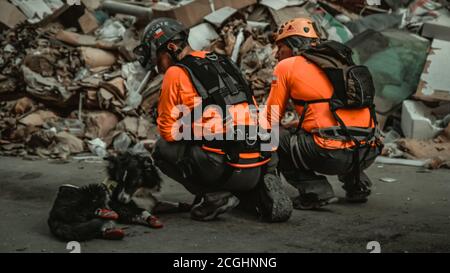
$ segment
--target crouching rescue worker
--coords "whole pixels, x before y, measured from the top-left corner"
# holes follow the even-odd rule
[[[141,45],[135,51],[142,65],[148,69],[153,69],[156,65],[157,71],[164,74],[158,109],[157,122],[161,137],[156,143],[153,155],[157,166],[168,176],[184,185],[190,192],[197,196],[197,201],[191,211],[191,217],[195,220],[205,221],[215,219],[218,215],[229,211],[238,205],[242,196],[254,200],[254,210],[258,212],[263,221],[278,222],[289,220],[292,210],[292,202],[281,187],[281,181],[276,173],[277,159],[274,151],[265,152],[261,150],[262,139],[251,133],[257,124],[257,117],[253,118],[251,108],[256,109],[252,92],[237,66],[224,56],[203,51],[195,51],[188,45],[188,32],[181,23],[169,18],[158,18],[147,25]]]
[[[377,124],[373,100],[375,91],[370,72],[366,67],[355,65],[352,59],[352,50],[344,45],[333,41],[321,41],[315,24],[309,19],[298,18],[287,22],[280,27],[275,37],[278,48],[277,58],[279,62],[274,71],[273,81],[265,112],[269,120],[279,121],[284,114],[290,98],[299,117],[299,124],[289,131],[280,132],[280,144],[278,149],[279,169],[288,181],[299,190],[299,196],[294,199],[294,208],[299,209],[314,209],[327,204],[336,199],[332,188],[325,176],[316,174],[337,175],[346,192],[346,197],[349,202],[366,202],[370,192],[371,182],[363,170],[371,165],[381,148],[376,128]]]

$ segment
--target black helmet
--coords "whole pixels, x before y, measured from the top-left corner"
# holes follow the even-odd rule
[[[158,18],[149,23],[149,25],[145,28],[143,37],[140,45],[135,48],[134,52],[138,59],[140,63],[144,68],[149,69],[156,65],[157,51],[163,48],[169,41],[182,40],[187,41],[188,36],[188,32],[184,26],[179,22],[173,19],[169,18]]]

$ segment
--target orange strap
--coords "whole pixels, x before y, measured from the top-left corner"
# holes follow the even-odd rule
[[[260,153],[240,153],[239,156],[242,159],[256,159],[260,157]],[[206,151],[216,153],[222,155],[226,154],[220,149],[208,147],[204,145],[201,147]]]
[[[266,159],[266,160],[259,162],[247,164],[227,163],[229,165],[236,168],[246,169],[250,168],[254,168],[262,166],[270,162],[271,158]],[[242,153],[238,155],[240,156],[239,157],[243,159],[256,159],[260,157],[260,153]],[[208,147],[204,145],[202,147],[203,150],[215,153],[222,155],[226,154],[220,149]]]
[[[240,164],[226,163],[233,167],[238,168],[244,169],[253,168],[259,167],[264,165],[270,162],[271,158],[269,158],[265,160],[260,162],[249,164]]]

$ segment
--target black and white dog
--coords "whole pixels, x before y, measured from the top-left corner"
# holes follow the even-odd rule
[[[111,239],[122,239],[125,234],[123,230],[115,226],[115,221],[126,224],[140,224],[155,228],[160,228],[164,226],[152,213],[188,212],[192,206],[182,203],[174,203],[159,201],[153,194],[160,192],[162,179],[153,163],[152,158],[148,155],[132,154],[127,152],[119,155],[108,157],[109,164],[107,168],[108,178],[101,184],[94,184],[79,188],[71,185],[61,185],[48,220],[48,224],[52,233],[57,237],[63,240],[69,241],[73,240],[82,241],[98,238]]]

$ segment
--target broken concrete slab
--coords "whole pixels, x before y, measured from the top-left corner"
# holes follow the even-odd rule
[[[206,22],[210,23],[216,27],[221,27],[224,23],[227,20],[235,14],[237,13],[237,9],[232,8],[227,6],[219,9],[209,14],[204,18]]]
[[[189,36],[189,43],[191,47],[195,50],[203,50],[209,46],[213,40],[214,40],[220,37],[219,36],[213,27],[208,23],[202,23],[190,29]]]
[[[401,124],[402,130],[405,136],[409,138],[421,140],[425,140],[434,138],[438,133],[442,132],[444,128],[441,128],[436,125],[436,117],[434,117],[432,113],[432,109],[427,107],[421,102],[415,101],[407,100],[403,102]]]
[[[432,101],[439,100],[450,101],[450,78],[448,74],[450,70],[450,64],[448,61],[448,56],[450,56],[450,42],[436,39],[432,43],[429,54],[427,58],[425,67],[421,76],[420,82],[415,96],[423,100]]]

